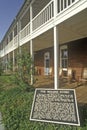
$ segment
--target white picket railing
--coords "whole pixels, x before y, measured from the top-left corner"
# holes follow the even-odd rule
[[[70,6],[76,1],[78,0],[57,0],[57,13],[59,13],[64,10]]]
[[[9,50],[13,48],[13,41],[12,39],[8,45],[8,48]]]
[[[35,17],[33,18],[32,23],[32,29],[33,31],[48,21],[52,18],[54,14],[53,6],[53,2],[52,0],[49,4],[48,2],[48,6],[47,4],[44,9],[42,9],[40,13]]]
[[[31,23],[28,23],[20,32],[20,40],[21,40],[26,37],[30,34],[30,29],[32,29],[32,32],[39,28],[40,27],[48,22],[53,19],[54,15],[54,7],[55,9],[54,5],[54,1],[51,0],[37,15],[33,18],[31,22],[32,22],[32,26],[31,27]],[[64,11],[66,9],[70,7],[71,5],[72,7],[74,3],[80,0],[57,0],[57,11],[56,13],[57,15]],[[18,36],[17,34],[14,38],[14,43],[13,40],[10,42],[9,43],[5,48],[5,51],[8,52],[10,50],[12,50],[13,42],[15,46],[16,45],[18,44]],[[3,53],[3,51],[0,52]]]
[[[4,56],[4,49],[2,50],[0,50],[0,56]]]
[[[22,39],[28,35],[30,34],[30,23],[29,23],[20,31],[21,39]]]
[[[10,52],[11,50],[12,52],[13,44],[13,40],[12,40],[8,43],[9,44],[5,46],[4,54],[5,53],[6,54]]]
[[[53,18],[54,14],[54,1],[50,1],[39,13],[39,14],[35,16],[32,20],[32,31],[33,31],[40,27],[47,22]],[[71,5],[76,1],[78,0],[57,0],[57,14],[59,14],[60,13]],[[20,32],[20,36],[21,40],[30,34],[30,23],[28,23]],[[14,40],[14,44],[16,41],[18,40]]]
[[[14,38],[14,44],[17,44],[18,42],[18,36],[17,34]]]

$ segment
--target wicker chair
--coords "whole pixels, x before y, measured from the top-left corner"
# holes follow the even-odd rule
[[[60,68],[59,73],[59,79],[65,80],[69,82],[70,82],[70,81],[72,77],[72,69],[70,68],[67,69],[67,71]]]

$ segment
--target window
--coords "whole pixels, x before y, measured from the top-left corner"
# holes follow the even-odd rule
[[[47,51],[44,55],[44,73],[45,75],[49,75],[50,71],[50,53],[48,52]]]
[[[67,69],[68,65],[68,51],[67,46],[63,46],[62,48],[61,46],[60,53],[60,67],[63,69]]]

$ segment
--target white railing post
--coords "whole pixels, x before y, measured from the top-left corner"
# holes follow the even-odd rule
[[[30,4],[30,34],[32,34],[32,4]]]
[[[62,6],[61,0],[59,0],[59,12],[61,12],[61,4]]]
[[[51,13],[52,14],[50,14],[52,19],[53,15],[53,7],[52,3],[50,7]]]
[[[66,7],[68,7],[68,0],[66,0]]]
[[[65,2],[67,1],[63,0],[63,10],[65,7]]]
[[[57,13],[57,8],[58,8],[57,4],[57,0],[54,0],[54,8],[53,6],[54,12],[54,19],[56,17]]]

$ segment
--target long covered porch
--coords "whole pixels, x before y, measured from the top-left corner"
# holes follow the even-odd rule
[[[86,25],[87,17],[86,15],[87,9],[86,9],[84,10],[78,14],[77,14],[63,22],[57,26],[51,29],[37,37],[32,40],[32,44],[33,46],[32,50],[34,55],[34,59],[36,72],[35,75],[38,77],[38,79],[37,83],[42,75],[42,77],[44,76],[45,78],[44,83],[46,79],[47,81],[46,77],[51,77],[51,78],[53,81],[53,83],[51,84],[55,89],[60,87],[59,80],[62,77],[66,79],[71,78],[73,78],[73,81],[79,81],[82,77],[83,69],[87,67],[86,64],[87,63],[85,59],[87,58],[86,55],[87,55],[86,51],[87,47],[86,43],[87,41],[86,36],[87,38],[87,32]],[[69,72],[69,76],[68,74]]]
[[[87,35],[87,31],[86,27],[87,21],[87,9],[84,10],[68,19],[56,26],[56,25],[52,28],[44,33],[27,42],[27,43],[22,45],[22,43],[20,48],[27,48],[27,51],[30,51],[30,53],[34,59],[35,69],[35,76],[38,76],[38,82],[41,76],[48,77],[50,76],[53,81],[53,87],[56,89],[60,87],[59,83],[59,79],[63,76],[65,79],[68,75],[68,71],[69,73],[69,75],[71,74],[74,79],[75,77],[75,80],[79,80],[82,76],[83,69],[87,67],[86,60],[85,60],[87,57],[86,58],[87,52],[86,53],[87,44],[86,46],[87,38],[86,40]],[[11,54],[13,55],[11,55],[13,59],[13,64],[15,64],[16,50],[14,50]],[[72,74],[71,72],[72,69]],[[47,80],[46,77],[45,79]],[[67,70],[71,70],[69,71]]]

